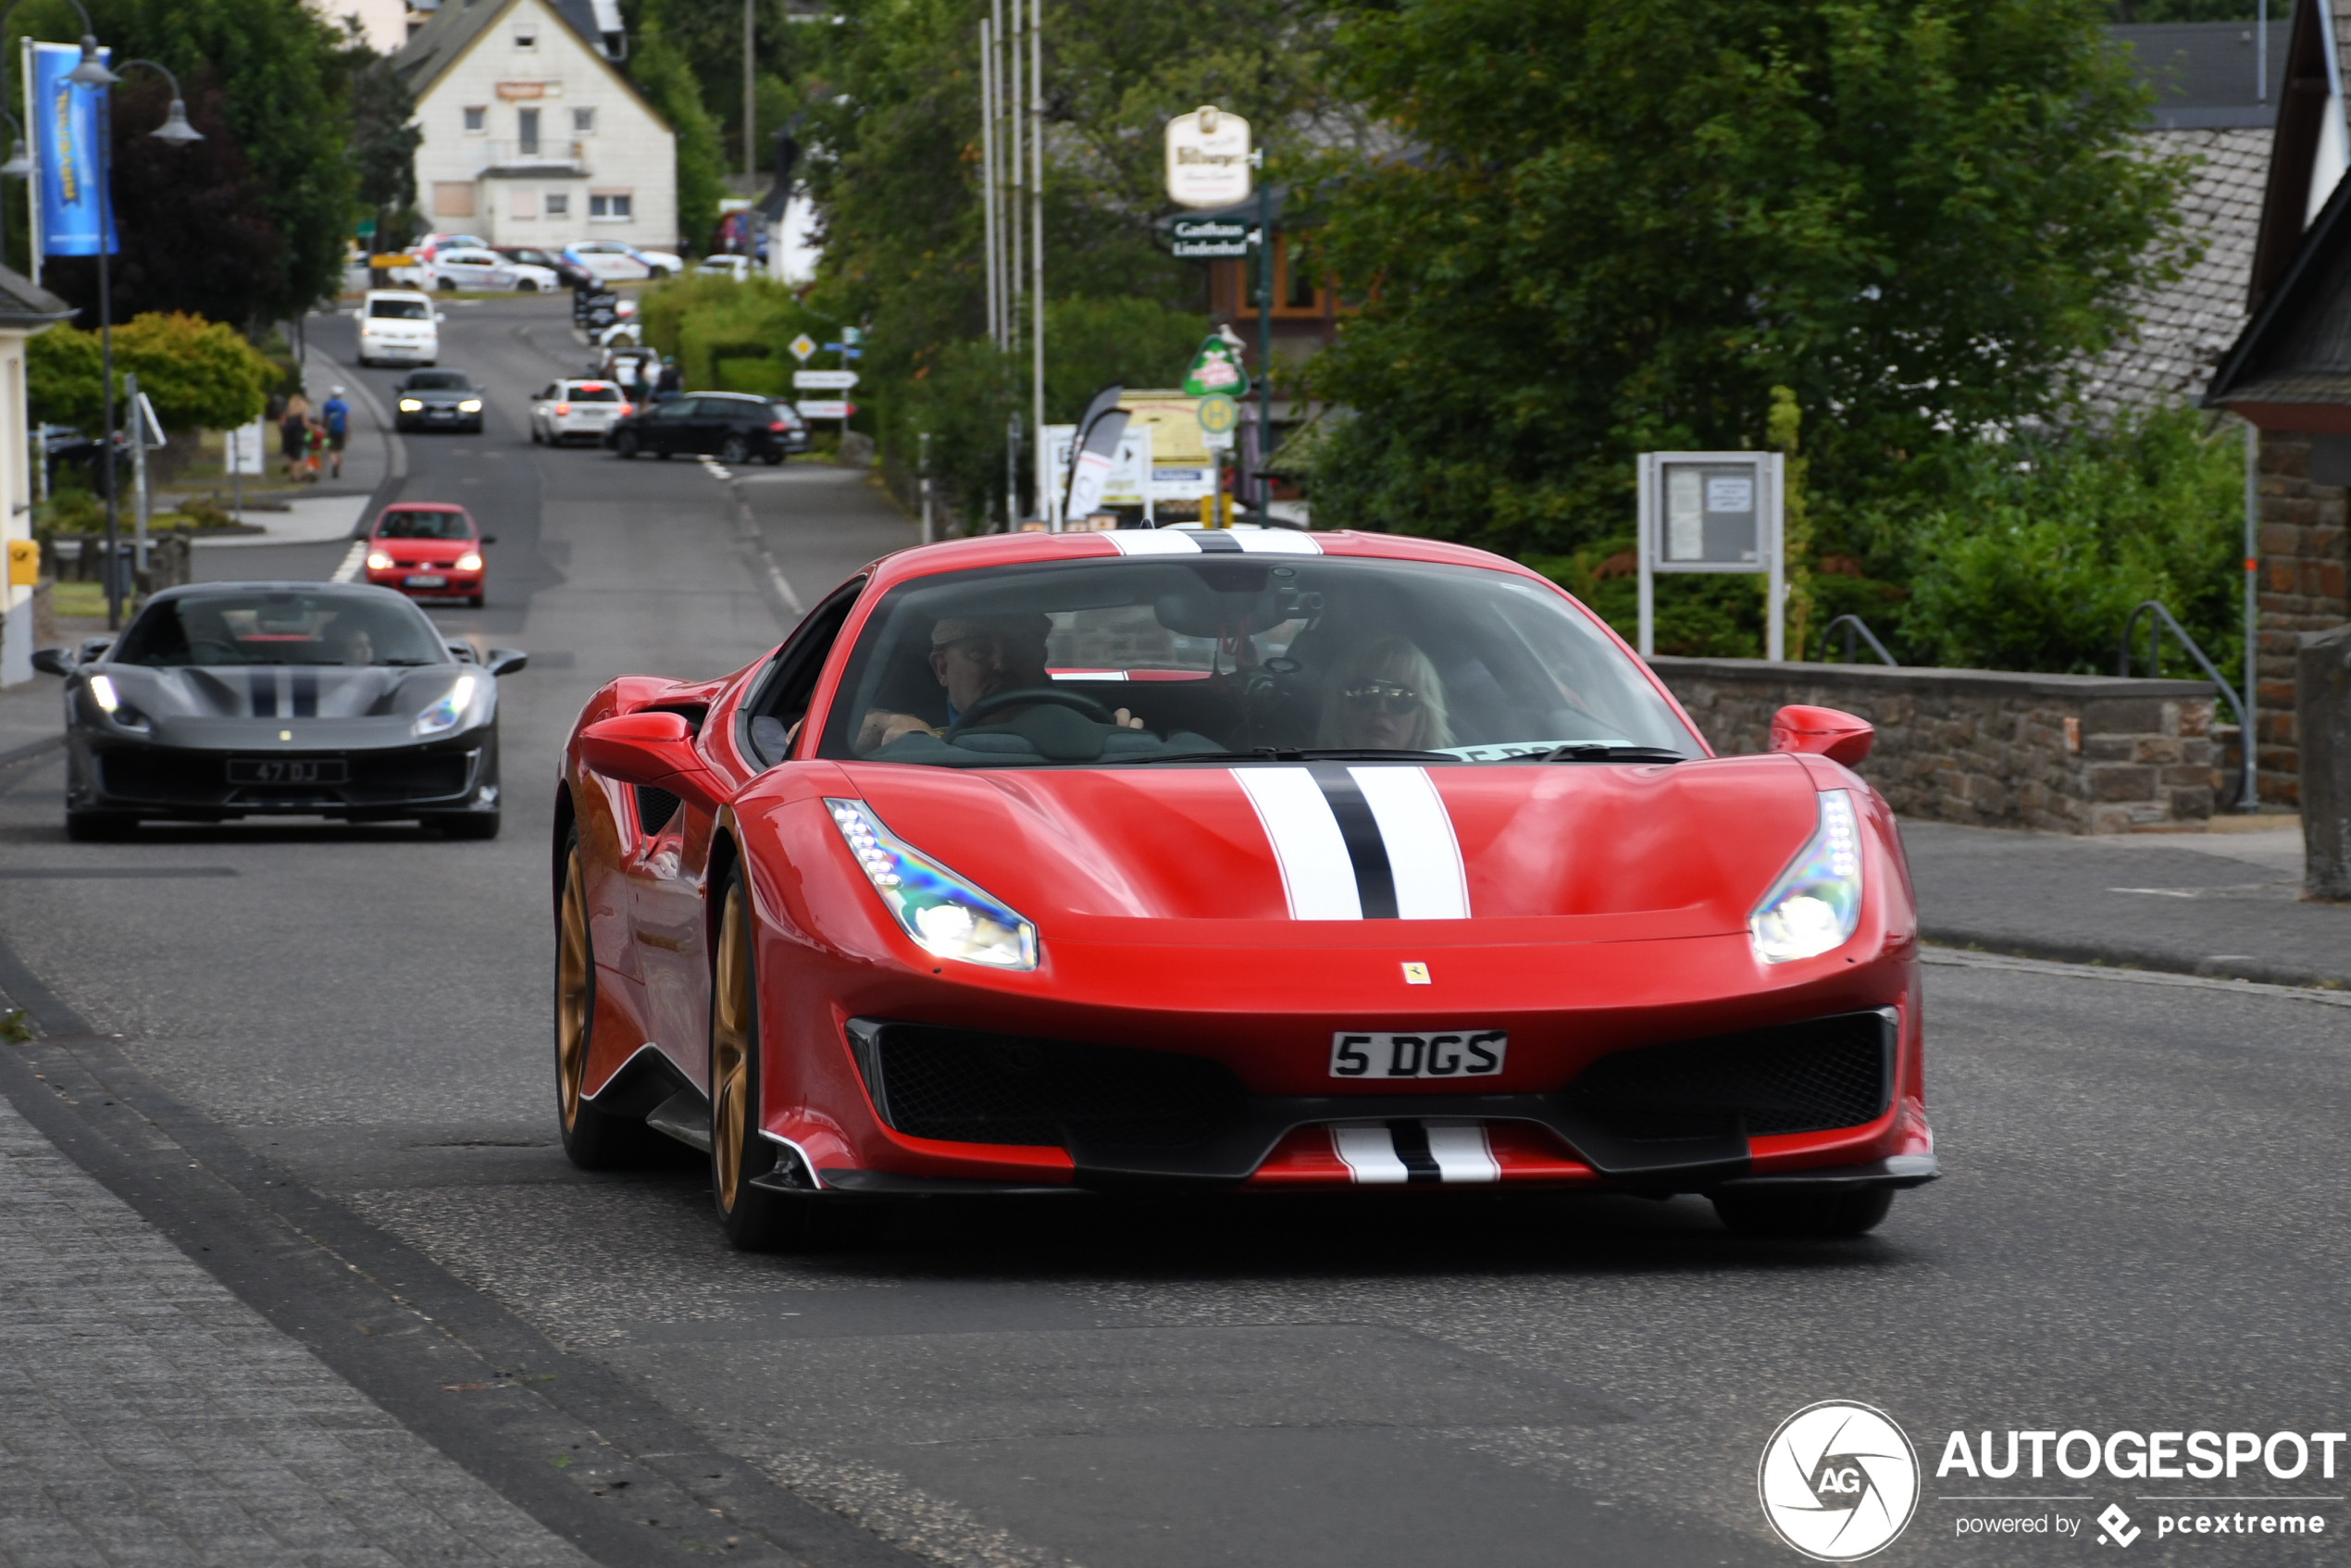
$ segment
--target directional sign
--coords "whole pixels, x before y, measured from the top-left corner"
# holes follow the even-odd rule
[[[796,404],[797,410],[803,419],[822,419],[845,420],[853,417],[856,407],[855,404],[846,401],[820,400],[803,400]]]
[[[1171,220],[1169,248],[1174,257],[1188,259],[1240,258],[1248,256],[1260,237],[1255,226],[1241,220],[1179,217]]]
[[[793,374],[793,384],[796,389],[821,391],[848,391],[859,383],[858,372],[847,370],[813,370],[802,369]]]
[[[817,351],[819,345],[804,332],[795,337],[789,345],[790,350],[802,364]]]

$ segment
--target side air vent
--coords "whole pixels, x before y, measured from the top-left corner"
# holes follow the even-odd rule
[[[1601,1058],[1578,1076],[1564,1092],[1568,1105],[1619,1138],[1637,1141],[1815,1132],[1860,1126],[1882,1116],[1889,1102],[1895,1027],[1890,1014],[1870,1011],[1827,1016],[1804,1023],[1617,1052]]]
[[[682,803],[678,796],[666,790],[653,787],[638,786],[633,789],[641,833],[648,838],[659,833],[677,814]]]

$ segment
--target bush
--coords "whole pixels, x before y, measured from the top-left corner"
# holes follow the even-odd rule
[[[119,398],[123,375],[134,372],[166,429],[229,429],[258,417],[280,372],[232,328],[185,314],[146,313],[114,329],[114,368]],[[87,429],[99,426],[104,413],[100,396],[101,350],[99,335],[62,324],[31,337],[27,345],[28,400],[34,418]]]

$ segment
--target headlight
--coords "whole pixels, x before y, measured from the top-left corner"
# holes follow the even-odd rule
[[[478,677],[469,673],[459,676],[448,693],[421,712],[416,722],[416,733],[421,736],[440,733],[456,727],[463,719],[468,710],[478,684]]]
[[[908,937],[931,955],[1007,969],[1033,971],[1039,959],[1036,927],[1014,912],[897,840],[876,821],[861,800],[826,799],[827,807],[866,876]]]
[[[121,728],[143,731],[150,728],[148,717],[134,706],[122,701],[116,686],[109,676],[102,673],[91,676],[87,686],[91,698],[110,721]]]
[[[458,406],[460,412],[472,413],[479,413],[482,408],[482,401],[479,399],[462,400]]]
[[[412,413],[421,411],[424,405],[421,400],[413,398],[401,398],[397,405],[399,411]]]
[[[1856,815],[1849,791],[1840,790],[1819,792],[1819,824],[1814,835],[1749,917],[1750,937],[1757,956],[1766,964],[1818,956],[1849,940],[1858,924],[1863,890],[1863,876]]]
[[[379,571],[392,569],[395,560],[388,554],[379,550],[371,552],[367,555],[366,564],[368,569]]]
[[[482,569],[483,558],[479,553],[469,552],[457,558],[454,564],[454,569],[463,572],[473,572]]]

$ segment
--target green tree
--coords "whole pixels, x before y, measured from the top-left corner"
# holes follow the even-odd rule
[[[379,253],[399,249],[411,238],[417,227],[415,155],[423,139],[422,128],[415,123],[416,103],[405,79],[392,68],[388,58],[367,49],[355,35],[343,54],[352,118],[351,154],[357,179],[356,198],[376,222],[373,249]]]
[[[124,375],[134,374],[166,429],[224,429],[246,423],[263,413],[267,393],[280,378],[278,368],[231,327],[183,314],[147,313],[115,327],[113,337],[117,398],[122,397]],[[30,338],[27,347],[27,400],[34,419],[93,429],[101,422],[99,334],[61,324]]]
[[[1353,88],[1403,137],[1411,154],[1342,168],[1325,189],[1321,258],[1364,305],[1316,371],[1317,391],[1363,414],[1337,430],[1316,473],[1317,521],[1437,534],[1510,550],[1566,550],[1626,526],[1638,450],[1762,445],[1774,385],[1809,413],[1804,439],[1817,522],[1879,483],[1897,454],[2049,415],[2064,403],[2068,367],[2115,340],[2133,288],[2173,276],[2186,256],[2174,225],[2186,161],[2143,156],[2131,139],[2146,99],[2090,0],[1695,0],[1670,7],[1581,0],[1405,0],[1352,15],[1338,45]]]
[[[706,245],[724,192],[724,163],[716,124],[704,106],[690,61],[672,35],[670,13],[672,0],[639,0],[627,69],[632,81],[675,131],[678,243],[695,250]]]

